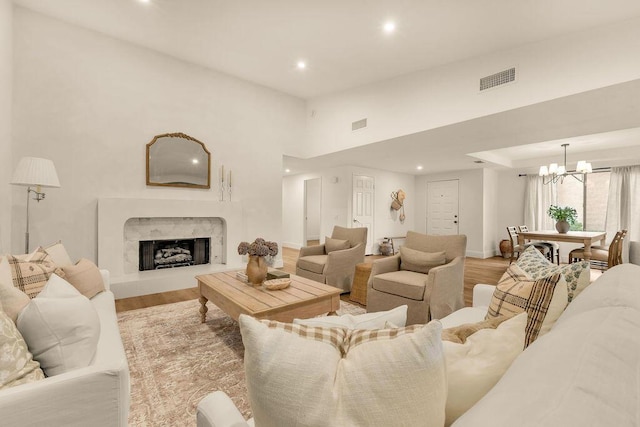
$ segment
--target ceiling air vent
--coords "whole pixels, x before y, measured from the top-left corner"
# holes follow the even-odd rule
[[[352,131],[354,131],[363,128],[367,126],[367,118],[352,122]]]
[[[484,77],[480,79],[480,91],[488,89],[501,85],[515,81],[516,69],[514,67],[509,69]]]

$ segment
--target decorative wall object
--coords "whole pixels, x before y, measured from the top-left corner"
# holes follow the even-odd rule
[[[400,211],[399,219],[401,223],[405,223],[404,222],[406,218],[404,210],[404,201],[406,197],[406,193],[401,189],[396,192],[392,192],[391,195],[392,200],[391,207],[393,210]]]
[[[164,186],[210,189],[210,153],[203,143],[183,133],[168,133],[155,136],[151,142],[146,145],[146,184],[150,186]]]

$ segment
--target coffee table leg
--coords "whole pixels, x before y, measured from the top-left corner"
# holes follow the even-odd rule
[[[204,297],[202,295],[199,299],[201,306],[199,311],[201,316],[201,323],[205,323],[206,319],[206,314],[208,310],[206,304],[208,300]]]

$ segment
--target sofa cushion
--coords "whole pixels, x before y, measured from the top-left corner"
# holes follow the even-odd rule
[[[390,310],[354,315],[347,314],[340,316],[322,316],[305,319],[294,319],[292,323],[306,326],[325,327],[340,327],[348,329],[384,329],[388,323],[396,328],[405,326],[406,322],[408,305],[403,305]]]
[[[100,334],[100,323],[98,315],[92,303],[70,284],[63,279],[54,274],[47,283],[43,290],[32,300],[18,316],[17,325],[35,358],[41,365],[47,376],[53,376],[75,369],[88,366],[95,356],[98,341]]]
[[[528,247],[522,254],[515,263],[533,279],[537,279],[549,276],[557,272],[562,274],[567,284],[568,298],[569,303],[586,288],[590,283],[590,263],[587,261],[582,261],[562,266],[558,266],[549,261],[537,250],[533,247]]]
[[[510,318],[503,316],[494,317],[476,322],[465,323],[445,329],[443,329],[442,336],[443,341],[447,341],[460,344],[464,344],[466,342],[467,338],[479,331],[485,329],[495,329],[502,323]]]
[[[52,260],[57,266],[61,268],[71,266],[74,264],[61,241],[55,243],[44,248],[45,252],[50,255]]]
[[[0,308],[0,390],[18,385],[36,381],[44,378],[44,374],[38,362],[34,361],[23,338],[16,327],[13,320],[9,318]]]
[[[402,245],[400,248],[400,256],[401,260],[400,269],[427,274],[431,268],[446,264],[446,255],[444,251],[430,253],[412,249]]]
[[[38,248],[34,253],[27,258],[29,260],[21,260],[18,256],[7,255],[7,259],[10,267],[14,286],[27,294],[30,298],[34,298],[42,290],[49,279],[54,273],[63,278],[65,273],[55,265],[51,258],[42,248]]]
[[[313,273],[322,274],[327,261],[327,255],[308,255],[310,256],[299,257],[297,263],[297,268],[313,272]]]
[[[67,266],[62,268],[65,274],[65,280],[74,286],[80,293],[88,298],[92,298],[97,294],[105,290],[105,287],[102,276],[97,266],[89,260],[82,258],[74,265]]]
[[[522,354],[527,320],[527,313],[521,313],[501,323],[495,328],[483,328],[469,336],[464,343],[456,343],[448,341],[443,342],[445,356],[448,387],[448,393],[446,407],[446,425],[448,426],[475,404],[498,382],[517,356]]]
[[[259,321],[249,316],[241,315],[239,321],[245,348],[245,368],[249,398],[256,425],[263,426],[378,426],[405,425],[442,426],[444,422],[444,409],[446,397],[445,368],[440,337],[441,325],[437,322],[397,329],[371,330],[350,330],[339,328],[319,328],[268,321]]]
[[[496,286],[487,314],[486,318],[501,316],[509,317],[524,312],[528,313],[525,347],[531,344],[540,335],[547,333],[563,311],[567,304],[567,286],[562,274],[558,272],[547,277],[534,280],[516,264],[512,264]]]
[[[372,285],[375,290],[419,301],[423,301],[427,278],[426,274],[404,270],[400,270],[381,274],[374,276]]]
[[[3,257],[0,261],[0,304],[7,315],[15,322],[20,311],[29,303],[30,299],[26,294],[14,286],[12,278],[11,271],[7,257]]]
[[[325,237],[325,250],[327,254],[334,251],[349,249],[351,247],[349,240],[334,239],[329,237]]]

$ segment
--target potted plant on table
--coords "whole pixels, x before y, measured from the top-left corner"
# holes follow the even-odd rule
[[[246,270],[249,283],[256,285],[260,285],[265,279],[267,275],[268,269],[266,261],[264,259],[265,256],[274,256],[278,254],[278,246],[276,242],[266,241],[262,238],[257,238],[253,243],[241,242],[238,247],[238,251],[239,255],[248,255],[249,259]]]
[[[575,208],[569,207],[562,207],[554,205],[551,205],[548,210],[548,215],[553,219],[557,221],[555,226],[557,231],[562,234],[566,234],[570,230],[570,226],[576,222],[577,218],[577,212]]]

